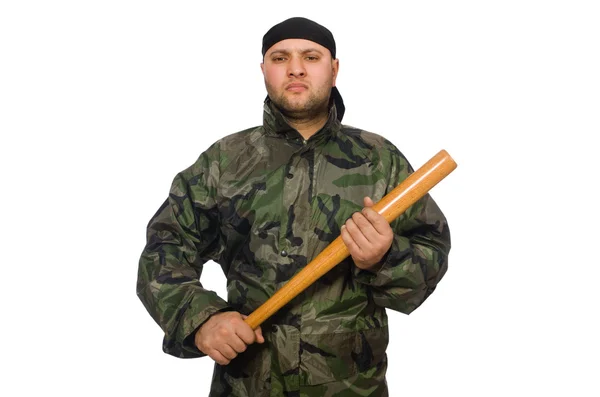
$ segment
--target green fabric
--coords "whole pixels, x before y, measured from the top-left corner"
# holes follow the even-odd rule
[[[363,197],[370,196],[375,203],[413,172],[408,161],[393,144],[378,135],[340,124],[333,105],[326,126],[305,142],[268,100],[265,104],[263,125],[233,134],[219,140],[204,152],[193,165],[175,176],[168,198],[148,224],[147,241],[139,263],[137,293],[146,308],[165,333],[163,348],[166,353],[183,358],[204,356],[193,344],[194,331],[217,311],[230,310],[251,314],[340,234],[340,227],[354,212],[362,209]],[[395,234],[393,245],[376,273],[358,269],[348,257],[262,324],[265,343],[252,345],[227,366],[215,365],[211,396],[381,396],[388,394],[386,381],[388,333],[387,308],[408,314],[420,306],[433,291],[447,269],[450,235],[445,217],[430,196],[426,195],[391,224]],[[227,279],[227,300],[222,299],[199,282],[203,266],[210,259],[220,264]]]

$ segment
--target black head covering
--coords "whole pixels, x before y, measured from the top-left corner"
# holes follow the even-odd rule
[[[262,54],[264,56],[269,48],[278,42],[287,39],[304,39],[312,41],[321,45],[330,51],[332,58],[336,59],[336,46],[334,38],[331,32],[323,26],[311,20],[300,17],[295,17],[286,20],[272,27],[263,37]]]
[[[333,59],[336,59],[336,45],[332,33],[325,27],[311,20],[301,17],[293,17],[273,26],[263,37],[262,46],[262,52],[263,58],[268,49],[278,42],[287,39],[303,39],[311,41],[321,45],[329,50]],[[342,120],[345,110],[342,98],[337,87],[332,87],[331,93],[331,97],[336,106],[338,120]]]

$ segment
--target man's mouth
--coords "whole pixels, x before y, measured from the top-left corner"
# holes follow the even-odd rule
[[[291,83],[286,86],[286,90],[290,91],[299,92],[304,91],[308,89],[307,85],[300,83]]]

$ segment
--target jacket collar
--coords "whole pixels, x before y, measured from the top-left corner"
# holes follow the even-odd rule
[[[267,96],[263,106],[263,126],[267,135],[275,136],[287,139],[302,140],[302,137],[298,131],[289,125],[286,118]],[[341,130],[341,123],[338,117],[336,103],[330,105],[328,118],[324,126],[311,137],[310,140],[315,140],[321,137],[330,136]]]

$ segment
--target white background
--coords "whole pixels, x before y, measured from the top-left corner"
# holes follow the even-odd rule
[[[599,227],[595,136],[600,132],[600,15],[593,1],[426,1],[376,5],[363,1],[245,2],[121,1],[5,1],[0,5],[1,259],[2,396],[207,395],[212,372],[211,359],[181,360],[161,353],[162,333],[135,295],[137,261],[145,243],[145,225],[167,196],[172,178],[218,138],[260,123],[265,90],[259,66],[262,35],[273,25],[291,16],[306,16],[329,27],[337,40],[340,69],[338,85],[346,104],[345,123],[387,136],[417,168],[441,149],[446,149],[460,166],[431,192],[449,219],[453,241],[449,271],[430,300],[410,316],[390,311],[389,382],[391,396],[599,396],[599,356]],[[201,281],[224,297],[224,278],[216,264],[210,262]]]

